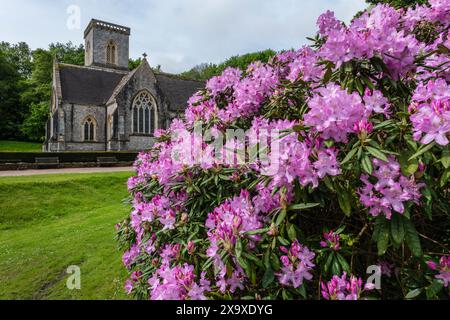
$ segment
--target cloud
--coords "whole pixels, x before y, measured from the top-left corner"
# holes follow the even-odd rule
[[[49,0],[30,1],[18,0],[14,1],[0,0],[2,8],[0,15],[0,40],[12,42],[25,41],[33,47],[45,47],[52,41],[82,43],[83,29],[92,17],[129,26],[132,30],[130,48],[132,57],[138,57],[144,52],[148,53],[151,65],[161,65],[164,71],[179,73],[203,62],[220,62],[233,55],[271,48],[275,50],[297,48],[301,45],[307,43],[306,37],[314,34],[316,30],[316,19],[323,12],[327,10],[335,11],[337,17],[347,22],[359,11],[366,7],[364,0],[210,0],[137,0],[133,1],[105,0],[66,0],[57,2]],[[69,30],[66,25],[67,17],[66,8],[72,4],[80,6],[82,30]]]

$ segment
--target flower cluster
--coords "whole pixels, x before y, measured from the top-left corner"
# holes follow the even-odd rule
[[[318,187],[319,179],[323,179],[326,175],[335,176],[340,174],[339,164],[336,158],[337,154],[335,149],[331,148],[324,148],[320,140],[307,138],[303,141],[299,141],[299,134],[295,132],[287,134],[283,134],[284,131],[289,130],[297,124],[296,122],[281,120],[271,122],[257,118],[253,121],[252,132],[259,136],[259,141],[264,141],[261,137],[263,130],[270,139],[270,151],[268,155],[268,162],[262,161],[256,169],[263,175],[272,176],[271,187],[280,187],[284,186],[288,189],[294,180],[298,180],[302,186],[306,186],[310,184],[314,187]],[[271,135],[272,131],[276,133],[276,136]]]
[[[280,261],[281,259],[282,265],[281,272],[277,274],[279,282],[283,285],[297,288],[302,285],[304,280],[311,280],[313,276],[310,272],[314,266],[313,260],[315,256],[314,252],[309,250],[306,246],[301,245],[298,241],[294,241],[289,249],[283,246],[279,248],[285,255],[281,256]]]
[[[266,63],[252,62],[246,70],[229,68],[207,81],[205,87],[190,98],[183,117],[172,121],[167,129],[155,132],[156,142],[148,152],[141,152],[135,163],[137,176],[129,179],[127,184],[132,206],[130,218],[118,226],[118,239],[126,248],[122,261],[131,274],[124,286],[128,293],[152,299],[190,299],[255,297],[273,299],[305,296],[305,290],[308,298],[316,298],[321,292],[324,299],[333,300],[360,299],[363,292],[374,288],[354,275],[340,274],[341,270],[361,270],[358,257],[348,264],[349,253],[341,248],[341,235],[332,230],[323,234],[323,239],[318,244],[319,232],[344,222],[349,239],[357,239],[355,246],[373,245],[368,238],[373,222],[372,216],[382,215],[391,220],[393,214],[411,213],[411,223],[438,213],[431,223],[440,231],[438,220],[448,218],[445,200],[448,163],[443,147],[448,146],[450,130],[449,64],[448,0],[430,0],[428,5],[417,5],[408,9],[395,9],[387,5],[373,6],[346,25],[328,11],[318,18],[318,34],[314,45],[278,53]],[[413,272],[415,260],[398,253],[388,244],[390,263],[380,261],[383,275],[392,276],[394,266],[407,265]],[[450,268],[447,256],[438,263],[428,262],[438,278],[448,287]],[[318,252],[320,256],[327,251],[331,268],[313,262]],[[401,167],[396,157],[402,162],[415,153],[410,167]],[[414,233],[403,239],[406,246],[417,246],[419,241],[411,243]],[[317,283],[322,275],[335,273],[329,282]],[[419,151],[417,141],[436,144]],[[381,258],[371,253],[366,258],[375,264]],[[358,248],[354,252],[374,252],[373,248]],[[421,206],[412,206],[421,200],[421,191],[426,199]],[[425,189],[421,181],[433,181],[433,185]],[[386,221],[386,232],[395,232],[389,226],[393,221]],[[243,132],[243,139],[227,135]],[[407,253],[420,255],[420,247]],[[416,173],[405,174],[417,164]],[[409,103],[409,120],[404,105]],[[360,168],[370,174],[360,175]],[[301,287],[308,280],[312,285]],[[403,287],[397,295],[403,297]]]
[[[304,117],[304,124],[312,127],[316,130],[321,133],[322,138],[327,139],[332,139],[338,142],[347,142],[347,135],[355,130],[353,126],[365,118],[365,109],[360,96],[356,93],[349,94],[346,90],[342,90],[337,84],[330,84],[325,88],[320,88],[316,90],[315,94],[308,103],[310,110]]]
[[[359,191],[361,203],[369,209],[369,213],[373,216],[378,216],[381,212],[385,215],[387,219],[391,219],[392,214],[392,210],[401,214],[405,211],[404,203],[408,201],[418,202],[421,197],[420,188],[424,185],[415,183],[414,177],[408,178],[401,174],[400,166],[394,157],[390,157],[388,162],[377,159],[372,160],[374,168],[371,178],[367,175],[362,175],[361,180],[365,185]],[[373,183],[369,179],[375,178],[377,182]]]
[[[359,17],[353,20],[349,27],[342,26],[329,12],[319,17],[318,24],[321,32],[320,33],[326,37],[326,42],[320,49],[318,55],[327,60],[332,61],[339,66],[343,63],[355,59],[370,59],[375,56],[381,57],[389,68],[393,77],[397,77],[404,74],[414,68],[414,62],[415,56],[425,47],[412,34],[408,34],[398,28],[402,20],[400,12],[386,5],[378,5],[371,10],[365,12]]]
[[[208,230],[208,235],[211,245],[207,252],[209,256],[217,256],[217,251],[220,247],[227,251],[229,251],[233,249],[238,238],[243,237],[246,232],[253,231],[262,228],[262,219],[255,210],[251,200],[249,192],[246,190],[242,190],[240,195],[231,199],[214,209],[214,211],[208,215],[205,225]],[[252,235],[251,240],[256,240],[259,238]]]
[[[323,236],[325,240],[322,240],[320,243],[321,247],[325,248],[329,248],[336,251],[340,250],[340,236],[332,230],[328,232],[329,233],[324,232]]]
[[[321,282],[322,295],[324,299],[329,300],[359,300],[362,292],[366,290],[370,290],[375,289],[373,285],[368,283],[363,287],[363,283],[361,278],[357,278],[351,274],[347,281],[347,274],[348,273],[344,272],[341,277],[334,275],[330,281],[326,283]]]
[[[210,283],[202,272],[200,280],[196,282],[197,277],[194,271],[194,266],[186,264],[182,266],[177,266],[171,269],[168,265],[164,265],[153,273],[153,276],[147,281],[150,287],[152,300],[206,300],[205,293],[210,290]]]
[[[412,103],[409,111],[413,113],[410,118],[413,126],[414,132],[413,136],[415,140],[420,140],[424,145],[434,141],[440,145],[445,146],[449,143],[448,136],[450,136],[450,87],[443,78],[435,81],[430,81],[426,84],[422,83],[419,84],[412,98]]]
[[[450,256],[442,256],[438,264],[433,261],[428,261],[427,263],[429,268],[434,271],[438,271],[439,272],[435,277],[435,278],[443,281],[445,287],[448,287],[448,285],[450,281]]]

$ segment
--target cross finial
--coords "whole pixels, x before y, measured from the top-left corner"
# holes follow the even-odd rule
[[[144,51],[144,53],[142,55],[145,60],[147,56],[147,55]]]

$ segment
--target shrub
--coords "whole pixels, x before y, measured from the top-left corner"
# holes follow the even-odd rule
[[[318,18],[319,31],[312,46],[278,54],[267,63],[252,63],[245,72],[230,68],[207,82],[206,87],[191,98],[184,119],[175,119],[167,130],[158,133],[158,142],[150,152],[140,154],[135,164],[137,175],[127,182],[133,208],[130,218],[117,225],[119,242],[125,247],[124,262],[131,274],[125,289],[139,299],[357,299],[371,296],[377,298],[447,298],[450,273],[448,255],[450,154],[449,147],[450,119],[448,1],[433,0],[429,5],[397,10],[387,5],[378,5],[354,19],[348,27],[327,12]],[[369,265],[381,272],[382,288],[366,279]],[[228,129],[246,129],[245,139],[225,135]],[[425,25],[433,37],[423,37],[419,29]]]

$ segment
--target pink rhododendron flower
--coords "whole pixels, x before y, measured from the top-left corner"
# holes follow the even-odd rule
[[[347,274],[345,271],[341,277],[334,275],[331,280],[327,283],[321,282],[322,294],[323,298],[327,300],[359,300],[363,291],[375,289],[372,284],[366,284],[363,289],[362,284],[362,279],[351,275],[347,281]]]
[[[283,265],[280,272],[277,275],[280,283],[287,286],[291,286],[297,288],[302,285],[304,280],[312,280],[312,275],[310,272],[314,266],[313,260],[315,256],[315,253],[311,251],[306,247],[301,245],[298,241],[295,241],[290,248],[282,247],[279,249],[286,254],[280,258]]]
[[[205,274],[201,273],[200,281],[196,282],[197,277],[194,273],[194,266],[186,264],[182,266],[178,266],[171,268],[166,265],[161,266],[153,275],[149,280],[149,284],[151,292],[151,300],[206,300],[205,293],[210,292],[209,281],[205,279]]]
[[[450,281],[450,256],[442,256],[438,264],[433,261],[428,261],[427,263],[430,269],[439,272],[435,277],[435,278],[440,280],[443,281],[445,287],[448,287],[448,285]]]
[[[449,142],[448,138],[450,135],[450,98],[444,101],[442,100],[434,101],[429,105],[422,105],[418,107],[418,111],[410,117],[414,130],[413,138],[416,140],[420,140],[422,144],[428,144],[433,141],[442,146],[446,146]]]
[[[123,263],[128,269],[131,265],[131,264],[135,262],[136,258],[140,255],[141,251],[141,249],[135,244],[133,244],[129,250],[125,252],[122,258]]]
[[[332,230],[327,233],[324,233],[323,236],[325,240],[321,241],[320,243],[321,247],[325,248],[329,248],[336,251],[340,250],[340,236]]]
[[[207,81],[206,88],[210,91],[213,96],[218,95],[216,94],[221,93],[230,88],[233,88],[234,85],[238,83],[241,77],[241,72],[239,68],[233,68],[229,67],[224,70],[220,76],[216,76]]]
[[[400,166],[394,157],[389,157],[388,163],[378,159],[373,159],[374,170],[371,177],[366,174],[361,176],[361,180],[365,185],[359,191],[361,203],[368,208],[371,215],[378,216],[381,212],[385,215],[387,219],[391,219],[392,211],[404,214],[404,203],[408,201],[418,202],[421,197],[420,189],[424,184],[416,184],[414,177],[408,178],[402,175],[400,170]],[[371,182],[371,178],[375,178],[376,182]]]
[[[319,132],[324,139],[332,139],[338,142],[346,142],[348,133],[353,132],[353,126],[364,118],[364,106],[359,95],[356,93],[349,94],[346,90],[342,90],[337,84],[328,84],[326,88],[317,89],[315,94],[309,102],[310,111],[304,117],[304,124],[312,127]]]

